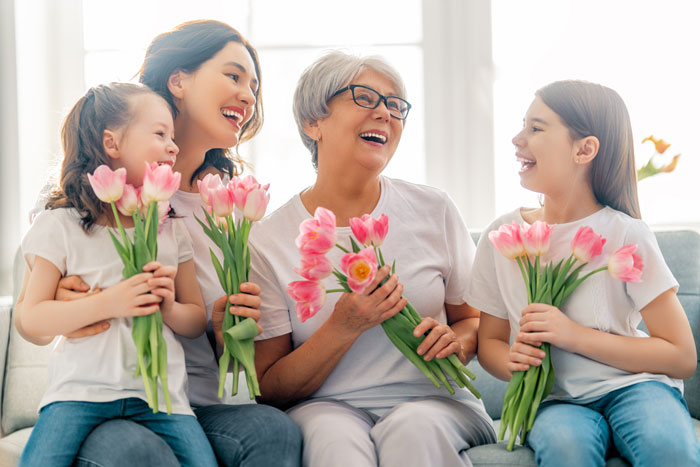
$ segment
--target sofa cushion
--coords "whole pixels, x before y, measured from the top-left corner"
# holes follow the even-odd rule
[[[2,433],[6,435],[23,428],[33,426],[38,417],[37,409],[42,396],[48,385],[48,375],[47,366],[51,345],[40,347],[26,341],[19,335],[14,326],[10,326],[3,391],[2,422]],[[24,273],[24,261],[21,255],[16,255],[13,273],[16,278],[22,278]]]

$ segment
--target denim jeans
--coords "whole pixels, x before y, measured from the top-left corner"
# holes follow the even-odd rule
[[[94,428],[107,420],[120,419],[127,419],[139,424],[165,441],[179,464],[189,466],[217,466],[214,454],[200,426],[194,416],[177,414],[169,415],[161,412],[153,413],[146,402],[136,398],[128,398],[115,401],[99,403],[78,401],[65,401],[55,402],[43,407],[19,462],[19,466],[70,466],[74,461],[83,442]],[[118,435],[111,439],[111,444],[118,444],[122,441]],[[142,458],[134,465],[143,465]],[[123,466],[124,459],[120,459]]]
[[[263,466],[299,466],[301,458],[301,432],[286,414],[269,406],[255,404],[243,405],[221,405],[196,408],[195,413],[214,450],[220,465],[229,467],[238,466],[252,467]],[[133,422],[124,420],[114,420],[106,422],[95,428],[85,441],[76,460],[77,467],[114,467],[147,465],[151,467],[179,467],[178,460],[160,437]]]
[[[700,465],[700,449],[685,401],[678,390],[660,382],[646,381],[616,390],[591,403],[582,405],[558,401],[549,401],[542,404],[526,443],[534,450],[537,466],[604,466],[606,459],[614,449],[634,466],[681,466]]]

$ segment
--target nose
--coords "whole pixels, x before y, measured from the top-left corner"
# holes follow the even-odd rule
[[[512,142],[515,146],[519,148],[522,147],[524,140],[523,135],[524,129],[519,132],[512,138]]]
[[[172,138],[169,143],[166,149],[169,155],[176,156],[179,152],[179,148]]]
[[[256,102],[256,98],[255,94],[249,87],[243,86],[238,97],[243,104],[247,106],[253,106]]]
[[[386,99],[382,99],[382,103],[373,109],[375,119],[384,121],[388,121],[391,117],[387,104]]]

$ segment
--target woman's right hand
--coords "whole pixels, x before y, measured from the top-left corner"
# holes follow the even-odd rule
[[[153,273],[145,272],[130,277],[102,291],[103,297],[102,301],[105,305],[105,319],[118,318],[124,318],[149,315],[158,311],[162,297],[150,292],[157,287],[149,284],[149,280],[153,278]]]
[[[381,282],[390,274],[391,270],[390,266],[386,265],[379,269],[375,278],[363,293],[343,293],[338,301],[330,318],[329,322],[343,328],[349,333],[358,335],[392,317],[402,310],[407,305],[407,299],[402,296],[404,286],[398,282],[398,276],[394,274],[382,285],[378,287]]]
[[[516,371],[527,371],[532,366],[537,366],[541,365],[542,360],[546,355],[544,351],[523,341],[525,333],[521,331],[516,335],[513,343],[510,348],[509,355],[510,359],[507,365],[507,369],[512,373]]]
[[[58,284],[55,296],[55,300],[62,301],[70,301],[86,297],[99,292],[99,289],[89,291],[90,287],[79,276],[73,276],[62,277]],[[109,321],[101,321],[84,327],[66,335],[65,337],[72,338],[78,338],[96,335],[106,331],[110,326]]]

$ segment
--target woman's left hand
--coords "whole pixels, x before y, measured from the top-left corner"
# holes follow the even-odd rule
[[[261,316],[260,308],[261,300],[259,296],[261,291],[260,287],[256,283],[247,282],[240,285],[241,293],[230,295],[228,299],[232,306],[228,309],[230,313],[245,318],[251,318],[258,322]],[[224,296],[214,302],[211,320],[217,343],[222,346],[224,345],[222,328],[227,297]],[[262,329],[258,323],[258,333],[262,333]]]
[[[421,344],[417,348],[418,355],[423,355],[425,361],[429,361],[435,358],[445,358],[454,353],[458,355],[462,349],[456,334],[449,325],[440,323],[436,320],[427,316],[416,326],[413,332],[415,337],[423,336],[427,331],[430,331]]]
[[[556,307],[550,305],[539,303],[532,303],[523,309],[523,314],[520,323],[520,331],[524,335],[520,338],[524,342],[534,346],[539,346],[543,341],[567,351],[572,352],[574,342],[579,332],[580,325],[570,319]]]

